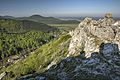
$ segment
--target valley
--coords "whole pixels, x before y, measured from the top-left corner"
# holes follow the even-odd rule
[[[0,0],[0,80],[120,80],[120,8],[120,0]]]
[[[119,37],[119,31],[120,27],[119,20],[115,21],[112,17],[112,15],[108,13],[103,19],[95,20],[91,18],[86,18],[79,23],[80,24],[74,23],[63,23],[65,24],[55,23],[47,24],[34,21],[30,20],[26,20],[6,19],[1,19],[0,26],[1,24],[0,41],[0,74],[1,72],[0,78],[4,80],[26,80],[33,79],[38,80],[36,79],[47,80],[58,80],[56,79],[64,80],[77,79],[79,80],[83,79],[90,80],[99,80],[101,79],[106,80],[110,79],[113,80],[114,77],[119,79],[119,71],[115,71],[115,74],[110,73],[105,71],[104,69],[108,69],[109,68],[112,72],[113,68],[120,70],[119,65],[119,58],[120,60],[119,53]],[[98,65],[98,69],[102,72],[97,71],[97,67]],[[99,67],[104,66],[106,67],[101,68]],[[90,75],[94,75],[91,78]],[[103,34],[105,32],[106,36]],[[25,23],[21,22],[25,21]],[[109,74],[109,76],[105,75]],[[102,78],[99,76],[103,76]],[[111,62],[108,61],[111,60]],[[101,34],[99,33],[102,32]],[[96,68],[91,68],[94,67]],[[78,71],[80,70],[81,72]]]
[[[61,45],[61,47],[60,52],[56,53],[57,49],[56,52],[54,48],[52,45],[53,43],[56,47],[60,44],[56,44],[56,42],[61,43],[61,40],[65,40],[63,39],[67,37],[64,37],[60,40],[57,41],[57,38],[58,40],[60,36],[64,35],[70,30],[78,26],[77,25],[77,24],[73,22],[75,24],[69,23],[68,22],[70,21],[65,21],[65,22],[60,24],[58,21],[59,24],[55,23],[48,24],[31,20],[26,20],[17,19],[13,17],[2,17],[0,20],[0,70],[1,68],[0,73],[5,71],[6,74],[6,69],[11,66],[17,63],[19,63],[19,65],[23,65],[19,62],[21,62],[28,57],[28,56],[33,55],[37,52],[40,47],[44,50],[46,50],[47,48],[42,48],[42,46],[45,46],[49,48],[49,44],[51,44],[51,45],[50,49],[53,48],[52,52],[56,54],[57,61],[65,57],[63,56],[66,55],[63,50],[63,53],[64,55],[61,54],[61,55],[62,56],[57,58],[57,54],[61,52],[64,48],[63,49]],[[17,73],[19,72],[15,73],[19,75],[14,75],[17,77],[21,75],[24,75],[30,73],[28,69],[28,72],[21,70],[19,71],[23,71],[19,74]],[[41,17],[39,16],[38,15],[38,19],[35,15],[35,20],[37,20]],[[48,49],[48,52],[50,55],[49,51],[51,51]],[[50,62],[48,62],[44,64],[48,64]],[[48,21],[52,21],[50,20],[48,19]],[[43,65],[41,64],[41,66],[45,66]],[[67,49],[66,47],[65,52]],[[46,58],[48,56],[44,57]],[[58,20],[60,21],[59,18]],[[34,69],[33,72],[35,71]],[[46,54],[46,52],[44,53]],[[53,57],[52,59],[54,59]],[[33,68],[32,66],[31,68]],[[25,69],[27,69],[26,67]],[[6,79],[8,79],[7,77]],[[53,21],[54,23],[54,20]],[[50,42],[52,43],[49,43]],[[67,45],[68,47],[68,44]],[[31,60],[32,62],[32,59]],[[44,71],[44,68],[43,69]],[[9,72],[9,69],[8,70]],[[25,74],[22,74],[23,73]]]

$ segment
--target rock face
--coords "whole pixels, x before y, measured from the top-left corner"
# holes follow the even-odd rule
[[[116,26],[119,26],[120,28],[120,21],[118,21],[112,25]]]
[[[83,55],[85,54],[83,53],[78,56],[74,57],[70,57],[63,60],[58,64],[57,64],[54,66],[53,66],[47,71],[43,74],[39,76],[36,77],[44,77],[44,80],[120,80],[120,56],[118,46],[117,44],[108,43],[104,44],[104,43],[100,45],[100,47],[99,52],[95,52],[91,54],[91,57],[87,58]],[[39,79],[41,80],[41,78]]]
[[[70,34],[72,37],[71,42],[69,46],[69,54],[68,56],[75,54],[79,54],[81,51],[85,51],[86,52],[85,56],[88,57],[90,57],[92,52],[98,52],[98,51],[100,44],[104,42],[104,43],[108,42],[113,43],[117,43],[120,48],[120,29],[119,24],[118,22],[120,21],[116,21],[112,19],[112,14],[109,13],[105,15],[105,18],[101,19],[97,20],[99,21],[94,20],[91,18],[86,18],[82,21],[81,22],[75,30],[70,32]]]

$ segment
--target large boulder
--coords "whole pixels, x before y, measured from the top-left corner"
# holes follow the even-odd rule
[[[113,25],[116,23],[114,19],[113,21],[112,14],[108,13],[110,14],[106,14],[105,17],[105,18],[97,20],[93,20],[92,18],[86,18],[82,21],[80,23],[77,28],[73,31],[70,32],[70,33],[72,37],[69,47],[69,52],[68,56],[75,54],[79,54],[81,51],[85,51],[86,52],[85,56],[86,54],[86,57],[90,57],[92,52],[97,52],[99,48],[100,44],[104,42],[104,43],[108,43],[109,41],[109,43],[113,42],[117,43],[120,48],[120,40],[119,42],[120,38],[119,40],[120,36],[120,29],[118,25],[117,26]]]

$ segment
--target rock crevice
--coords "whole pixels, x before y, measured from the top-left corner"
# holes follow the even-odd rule
[[[69,56],[73,54],[79,54],[79,52],[84,51],[87,53],[86,56],[86,57],[90,57],[92,52],[98,52],[98,47],[99,49],[100,44],[104,42],[105,43],[117,43],[120,48],[120,25],[119,27],[118,21],[116,21],[112,18],[112,14],[108,13],[110,14],[106,14],[105,17],[105,18],[97,20],[93,20],[92,18],[86,18],[82,21],[80,23],[77,28],[73,31],[70,32],[70,33],[72,37],[69,47],[69,53],[68,57]]]
[[[39,77],[45,77],[45,79],[39,79],[42,80],[120,80],[120,56],[118,46],[117,44],[107,43],[102,43],[100,46],[99,52],[95,52],[91,54],[91,57],[87,58],[84,56],[86,54],[83,52],[79,55],[75,57],[69,57],[63,60],[59,63],[54,66],[52,66],[49,70],[44,73],[44,75],[40,75]]]

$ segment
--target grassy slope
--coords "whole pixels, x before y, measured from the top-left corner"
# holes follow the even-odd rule
[[[74,23],[75,24],[70,23],[72,24],[49,24],[47,25],[52,26],[61,30],[61,29],[66,30],[73,30],[74,29],[79,25]]]
[[[63,36],[57,40],[52,41],[49,43],[44,45],[40,48],[37,50],[36,50],[34,54],[32,54],[29,56],[24,60],[20,61],[17,63],[7,68],[6,71],[8,72],[12,71],[15,76],[14,75],[14,79],[16,77],[18,77],[29,74],[35,71],[35,72],[39,73],[44,71],[49,64],[53,61],[58,62],[64,58],[65,58],[68,52],[67,51],[68,47],[68,43],[71,36],[69,35],[65,35]]]

